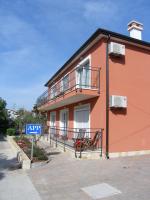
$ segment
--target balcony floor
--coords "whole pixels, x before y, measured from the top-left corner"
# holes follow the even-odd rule
[[[57,108],[67,105],[79,102],[85,100],[90,99],[96,97],[100,96],[99,95],[98,91],[97,90],[81,89],[76,89],[78,90],[74,90],[58,97],[52,100],[51,100],[48,102],[39,107],[38,109],[42,111],[52,110],[56,108]]]

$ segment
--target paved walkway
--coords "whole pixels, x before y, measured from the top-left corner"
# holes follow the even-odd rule
[[[43,200],[90,200],[94,199],[105,200],[146,200],[150,199],[150,155],[144,156],[132,157],[120,158],[109,160],[80,160],[74,159],[67,155],[68,154],[62,153],[64,154],[58,154],[51,156],[51,161],[46,165],[42,167],[29,170],[29,175],[40,194]],[[94,186],[92,185],[102,186],[106,193],[109,194],[110,188],[108,192],[104,186],[112,187],[119,191],[118,194],[114,195],[104,198],[93,198],[83,191],[82,188],[86,188],[88,186]],[[96,191],[98,195],[99,191]]]
[[[41,200],[39,194],[32,183],[26,172],[21,169],[17,169],[18,164],[16,158],[16,156],[12,150],[6,139],[1,136],[0,137],[0,200],[28,200],[26,199],[33,200]]]
[[[49,144],[44,145],[51,158],[49,163],[32,169],[27,171],[19,170],[15,170],[14,166],[16,165],[16,158],[9,145],[5,140],[1,139],[0,142],[0,200],[71,200],[109,200],[150,200],[150,155],[135,157],[130,157],[108,160],[87,160],[73,159],[66,153],[60,153],[49,148]],[[100,196],[105,197],[106,198],[100,198]]]

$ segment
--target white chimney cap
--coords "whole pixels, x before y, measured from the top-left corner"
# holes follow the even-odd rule
[[[128,23],[128,30],[130,34],[130,37],[135,38],[141,40],[142,38],[143,24],[134,20],[132,20],[132,21]]]

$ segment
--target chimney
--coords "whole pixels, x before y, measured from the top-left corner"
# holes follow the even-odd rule
[[[128,23],[128,29],[130,36],[131,37],[137,39],[142,40],[142,34],[143,28],[143,24],[138,22],[134,20],[132,20],[132,21]]]

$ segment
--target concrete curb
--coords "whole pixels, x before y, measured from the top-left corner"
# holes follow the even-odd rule
[[[17,156],[17,160],[18,158],[19,163],[21,163],[22,169],[30,169],[31,167],[31,161],[24,152],[17,144],[14,140],[14,138],[13,140],[14,136],[7,136],[7,140],[16,154]]]

